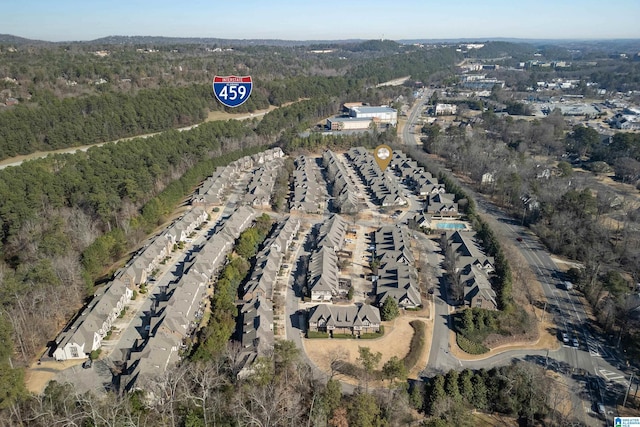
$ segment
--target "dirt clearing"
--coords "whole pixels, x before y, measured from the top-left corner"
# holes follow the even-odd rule
[[[26,370],[25,375],[25,384],[28,391],[37,394],[41,394],[46,387],[49,381],[53,379],[60,372],[70,367],[82,364],[87,359],[80,359],[82,360],[52,361],[44,361],[39,364],[35,363]]]

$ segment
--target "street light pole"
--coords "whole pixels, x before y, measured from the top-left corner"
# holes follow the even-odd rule
[[[625,396],[623,403],[623,407],[626,407],[626,403],[631,386],[633,381],[634,373],[632,373],[630,378],[629,381],[629,385],[626,391]]]

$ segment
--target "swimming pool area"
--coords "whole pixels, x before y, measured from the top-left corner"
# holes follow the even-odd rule
[[[463,223],[443,222],[439,222],[434,224],[437,229],[451,229],[460,230],[465,229],[467,228],[465,224]]]

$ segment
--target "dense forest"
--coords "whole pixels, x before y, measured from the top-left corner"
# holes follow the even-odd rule
[[[0,113],[0,159],[40,151],[44,151],[108,141],[200,123],[206,118],[208,111],[222,108],[216,101],[209,85],[198,84],[181,87],[164,87],[153,90],[141,90],[134,95],[111,92],[88,96],[59,100],[49,91],[40,91],[32,99],[38,106],[19,105]],[[355,100],[379,104],[394,98],[400,94],[409,95],[407,88],[385,88],[378,90],[365,90],[365,80],[345,77],[296,77],[284,80],[256,81],[256,88],[247,102],[238,108],[235,112],[253,111],[266,108],[270,105],[280,106],[297,100],[324,97],[335,97],[343,101]],[[330,111],[325,111],[323,117],[337,112],[339,104]],[[264,127],[274,122],[266,121]],[[283,117],[286,122],[290,117]]]

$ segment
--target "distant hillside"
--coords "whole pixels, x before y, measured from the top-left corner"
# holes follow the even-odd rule
[[[0,44],[23,45],[49,45],[77,43],[87,45],[182,45],[186,44],[236,46],[275,46],[292,47],[296,46],[317,47],[344,47],[349,50],[356,51],[368,51],[389,52],[398,51],[401,45],[416,44],[443,44],[500,42],[517,44],[521,46],[525,44],[532,45],[541,48],[548,46],[558,46],[568,49],[598,50],[604,52],[640,52],[640,39],[583,40],[571,39],[524,39],[503,37],[471,38],[424,39],[380,40],[345,39],[341,40],[290,40],[268,39],[228,39],[209,37],[204,38],[194,37],[133,36],[110,36],[88,41],[75,41],[53,42],[30,39],[8,34],[0,34]]]
[[[594,40],[566,39],[526,39],[499,37],[489,37],[487,38],[461,38],[439,39],[408,39],[398,40],[399,43],[406,44],[440,44],[463,43],[477,43],[500,42],[519,44],[520,45],[527,44],[535,46],[539,48],[549,46],[559,46],[567,49],[598,50],[605,52],[640,52],[640,38],[636,39],[616,39]]]
[[[124,36],[114,35],[87,41],[76,40],[72,40],[60,42],[52,42],[30,39],[7,34],[0,34],[0,44],[26,45],[47,44],[65,44],[76,43],[88,45],[181,45],[189,44],[204,45],[211,45],[216,44],[230,46],[256,46],[260,45],[269,46],[331,46],[347,44],[357,44],[363,42],[363,40],[357,39],[333,40],[290,40],[268,39],[234,39],[187,37],[140,36]]]
[[[162,45],[198,44],[211,45],[215,44],[226,45],[244,46],[257,45],[284,46],[297,46],[318,43],[318,41],[304,41],[282,40],[264,39],[266,40],[250,39],[232,39],[210,38],[174,37],[151,36],[110,36],[81,43],[89,44],[144,45],[153,45],[157,46]]]
[[[39,40],[34,40],[21,37],[8,34],[0,34],[0,44],[21,45],[32,44],[30,45],[37,44],[49,44],[50,42]]]

